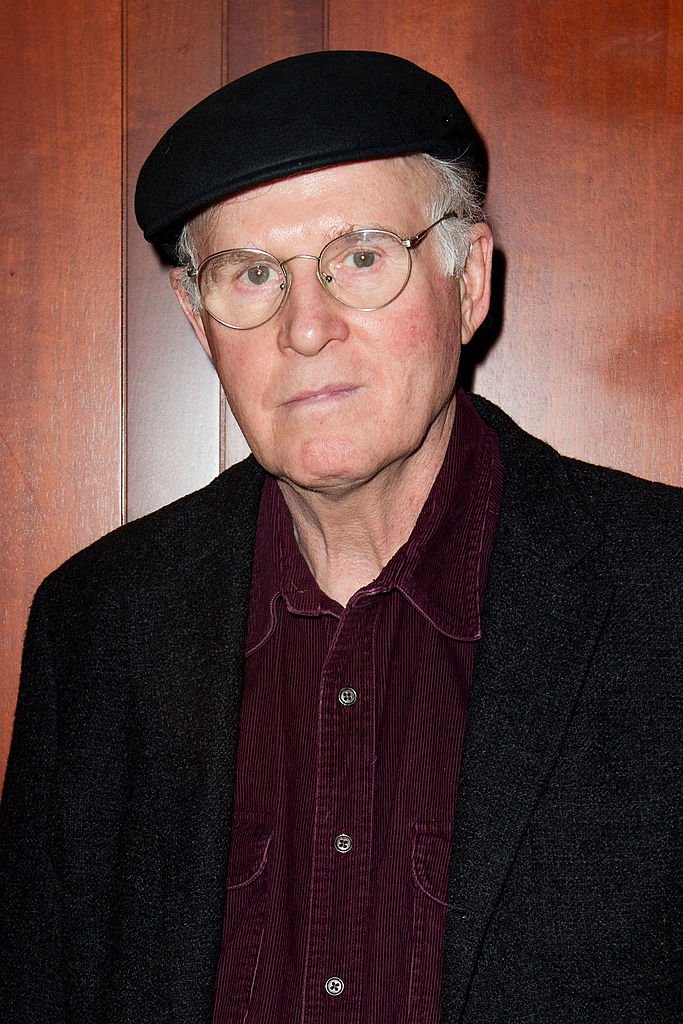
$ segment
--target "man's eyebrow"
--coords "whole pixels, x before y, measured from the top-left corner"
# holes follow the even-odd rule
[[[331,241],[337,237],[357,230],[357,227],[353,224],[349,222],[340,222],[327,230],[323,235],[323,238],[325,242]]]

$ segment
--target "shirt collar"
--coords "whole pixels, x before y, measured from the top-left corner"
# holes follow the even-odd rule
[[[397,589],[437,629],[453,639],[476,640],[480,635],[481,606],[502,489],[502,472],[497,435],[479,417],[463,391],[458,392],[455,419],[446,454],[440,470],[410,536],[374,581],[357,593],[352,600]],[[275,479],[267,477],[262,493],[257,528],[246,653],[251,653],[267,639],[275,628],[277,600],[281,597],[290,611],[303,615],[340,614],[340,607],[320,590],[296,543],[291,517]]]
[[[297,544],[291,516],[275,478],[268,474],[262,490],[257,525],[252,577],[246,655],[250,654],[265,642],[276,627],[278,600],[282,599],[289,610],[296,614],[314,616],[327,613],[340,614],[341,608],[319,588]]]
[[[457,397],[455,421],[443,463],[408,541],[394,556],[371,587],[381,585],[383,590],[393,585],[441,632],[455,639],[476,641],[481,635],[481,608],[502,491],[502,469],[497,435],[480,418],[464,392],[460,391]]]

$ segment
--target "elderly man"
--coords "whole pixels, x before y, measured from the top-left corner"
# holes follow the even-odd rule
[[[449,86],[406,61],[384,54],[327,51],[281,61],[224,87],[180,119],[160,141],[140,174],[136,211],[147,238],[173,263],[172,284],[255,455],[199,492],[111,535],[67,563],[44,583],[33,606],[2,820],[4,1022],[179,1024],[359,1024],[671,1022],[678,1019],[674,886],[675,706],[680,686],[680,494],[560,457],[489,404],[455,391],[459,356],[488,310],[492,238],[480,208],[481,155],[472,124]]]

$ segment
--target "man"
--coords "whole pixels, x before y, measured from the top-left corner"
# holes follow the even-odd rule
[[[500,410],[455,390],[459,354],[488,310],[492,239],[477,200],[482,161],[472,125],[449,86],[406,61],[382,53],[326,52],[281,61],[227,86],[185,115],[160,141],[140,174],[136,211],[147,237],[177,266],[170,276],[181,305],[213,363],[255,458],[228,471],[207,488],[100,541],[47,578],[33,604],[3,810],[3,1022],[398,1022],[674,1022],[680,1008],[675,881],[676,710],[680,685],[680,494],[561,457],[514,426]]]

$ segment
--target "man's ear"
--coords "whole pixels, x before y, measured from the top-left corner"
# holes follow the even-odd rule
[[[193,307],[185,285],[185,272],[180,268],[174,268],[170,273],[170,281],[178,302],[191,325],[200,344],[208,356],[213,361],[211,350],[201,315]]]
[[[490,302],[493,243],[492,233],[487,224],[479,223],[470,227],[470,251],[462,274],[459,280],[461,304],[461,344],[467,344],[488,313]]]

